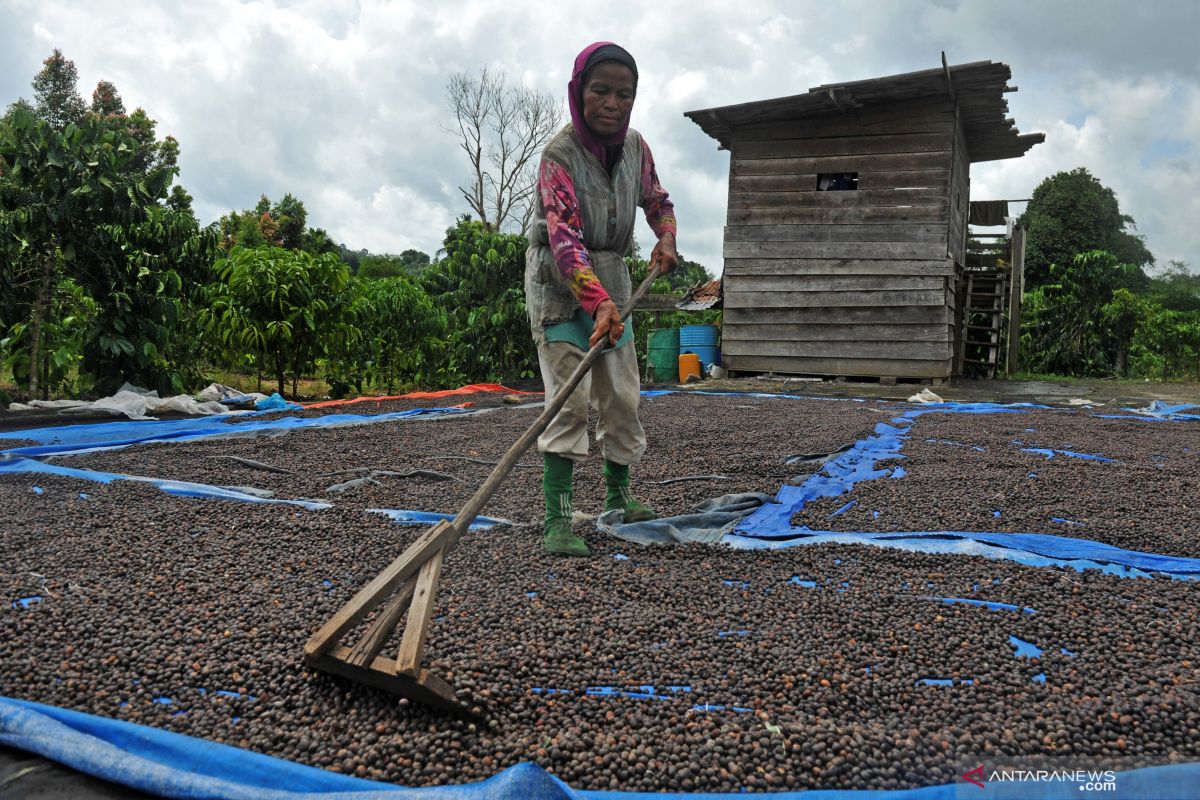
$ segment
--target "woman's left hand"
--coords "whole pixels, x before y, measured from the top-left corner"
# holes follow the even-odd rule
[[[678,256],[676,250],[674,234],[668,232],[663,234],[659,239],[651,254],[649,266],[657,275],[665,275],[678,267]]]

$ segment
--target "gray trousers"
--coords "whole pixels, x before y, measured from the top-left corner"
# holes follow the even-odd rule
[[[589,401],[600,413],[595,437],[606,460],[630,466],[640,460],[647,446],[645,433],[638,417],[638,405],[640,397],[640,379],[634,345],[630,343],[620,348],[601,355],[537,442],[539,452],[557,454],[578,462],[585,460],[588,454],[587,426]],[[585,356],[585,352],[568,342],[544,342],[538,346],[539,363],[548,403]]]

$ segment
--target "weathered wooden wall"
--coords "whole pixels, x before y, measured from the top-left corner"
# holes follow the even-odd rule
[[[954,353],[955,261],[961,259],[969,166],[953,101],[927,98],[818,118],[741,126],[732,134],[728,220],[725,235],[723,361],[731,370],[840,375],[946,378],[950,373]],[[857,191],[817,191],[818,173],[858,172]]]

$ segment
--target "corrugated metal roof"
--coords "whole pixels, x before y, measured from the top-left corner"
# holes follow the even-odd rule
[[[805,94],[685,112],[687,116],[725,147],[730,148],[733,133],[741,125],[789,120],[846,113],[865,106],[934,96],[953,97],[958,104],[971,162],[1019,157],[1046,138],[1044,133],[1020,134],[1008,113],[1008,104],[1003,95],[1018,88],[1006,85],[1012,73],[1008,64],[981,61],[859,81],[829,84],[814,87]]]
[[[693,311],[710,309],[720,304],[722,299],[722,279],[716,279],[691,288],[676,305],[676,309]]]

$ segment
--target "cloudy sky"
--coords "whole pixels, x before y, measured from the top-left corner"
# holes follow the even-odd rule
[[[1189,0],[1054,2],[1050,0],[844,0],[551,3],[522,0],[433,2],[278,2],[110,0],[0,0],[0,104],[32,95],[29,81],[55,46],[76,63],[85,97],[101,78],[115,82],[128,108],[141,106],[182,144],[181,182],[193,195],[202,222],[289,191],[306,202],[310,223],[350,246],[378,252],[437,251],[446,227],[467,208],[456,189],[466,178],[466,159],[456,147],[444,94],[449,74],[491,66],[536,89],[563,96],[574,55],[592,40],[616,40],[636,55],[641,78],[633,124],[652,145],[664,184],[677,204],[680,252],[718,271],[726,202],[728,158],[682,111],[804,92],[816,85],[936,67],[943,49],[952,63],[999,60],[1013,69],[1010,110],[1022,132],[1043,131],[1048,140],[1023,158],[974,165],[972,198],[1026,198],[1044,176],[1083,165],[1115,191],[1161,265],[1178,258],[1200,272],[1200,47],[1200,4]],[[638,238],[651,238],[643,222]]]

